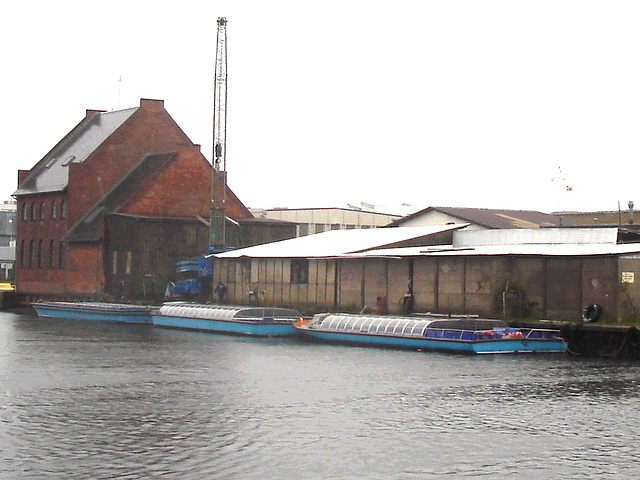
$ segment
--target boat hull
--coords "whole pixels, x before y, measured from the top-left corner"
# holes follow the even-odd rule
[[[190,330],[194,331],[266,337],[271,336],[290,336],[297,335],[297,331],[291,322],[246,321],[232,321],[176,316],[153,315],[152,317],[153,324],[157,326],[169,328]]]
[[[151,308],[144,306],[103,303],[79,302],[40,302],[32,305],[39,317],[46,318],[84,320],[115,323],[138,324],[152,324]]]
[[[471,341],[463,340],[418,338],[351,333],[331,332],[312,330],[299,326],[298,330],[303,334],[317,340],[334,343],[344,343],[356,345],[385,347],[475,354],[520,353],[533,353],[537,352],[556,353],[565,352],[566,348],[561,339],[531,339],[523,338],[475,340]]]

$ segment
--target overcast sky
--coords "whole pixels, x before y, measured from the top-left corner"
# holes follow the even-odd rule
[[[481,1],[241,1],[140,1],[78,2],[61,0],[54,2],[11,2],[3,7],[1,35],[2,46],[2,131],[4,159],[0,165],[0,198],[9,198],[16,186],[17,169],[29,169],[84,117],[86,108],[110,110],[138,106],[140,98],[164,99],[166,109],[191,139],[211,158],[216,20],[220,15],[228,18],[228,83],[227,168],[230,187],[248,207],[316,207],[354,204],[479,207],[543,210],[614,210],[634,199],[640,207],[640,1]],[[560,167],[562,180],[554,181]]]

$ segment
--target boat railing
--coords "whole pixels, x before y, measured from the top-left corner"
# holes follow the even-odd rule
[[[557,330],[547,329],[528,329],[504,328],[496,328],[489,330],[473,330],[442,328],[426,328],[424,335],[427,338],[471,341],[505,339],[555,339],[559,333]]]
[[[527,339],[554,339],[560,336],[560,332],[556,329],[538,328],[532,328],[530,329],[522,329],[523,333]]]

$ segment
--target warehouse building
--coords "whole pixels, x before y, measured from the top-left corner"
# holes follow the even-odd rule
[[[594,302],[603,306],[605,320],[612,323],[633,320],[640,314],[640,288],[635,280],[640,278],[640,243],[621,243],[622,234],[617,228],[580,229],[538,228],[534,229],[466,230],[467,224],[442,225],[364,230],[338,230],[216,255],[214,263],[214,282],[222,281],[228,288],[227,302],[293,306],[308,312],[373,310],[382,313],[410,313],[475,314],[492,317],[523,318],[543,318],[557,320],[579,320],[583,307]]]

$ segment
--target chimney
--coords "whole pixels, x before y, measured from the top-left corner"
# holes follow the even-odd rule
[[[154,111],[159,111],[164,109],[164,102],[163,100],[151,99],[146,99],[142,98],[140,101],[140,107],[143,108]]]
[[[90,109],[86,109],[86,118],[90,118],[91,117],[95,114],[98,113],[102,113],[106,111],[104,110],[98,110]]]
[[[629,201],[628,206],[629,210],[628,211],[628,220],[629,224],[633,224],[634,222],[634,213],[633,211],[634,203],[633,201]]]

